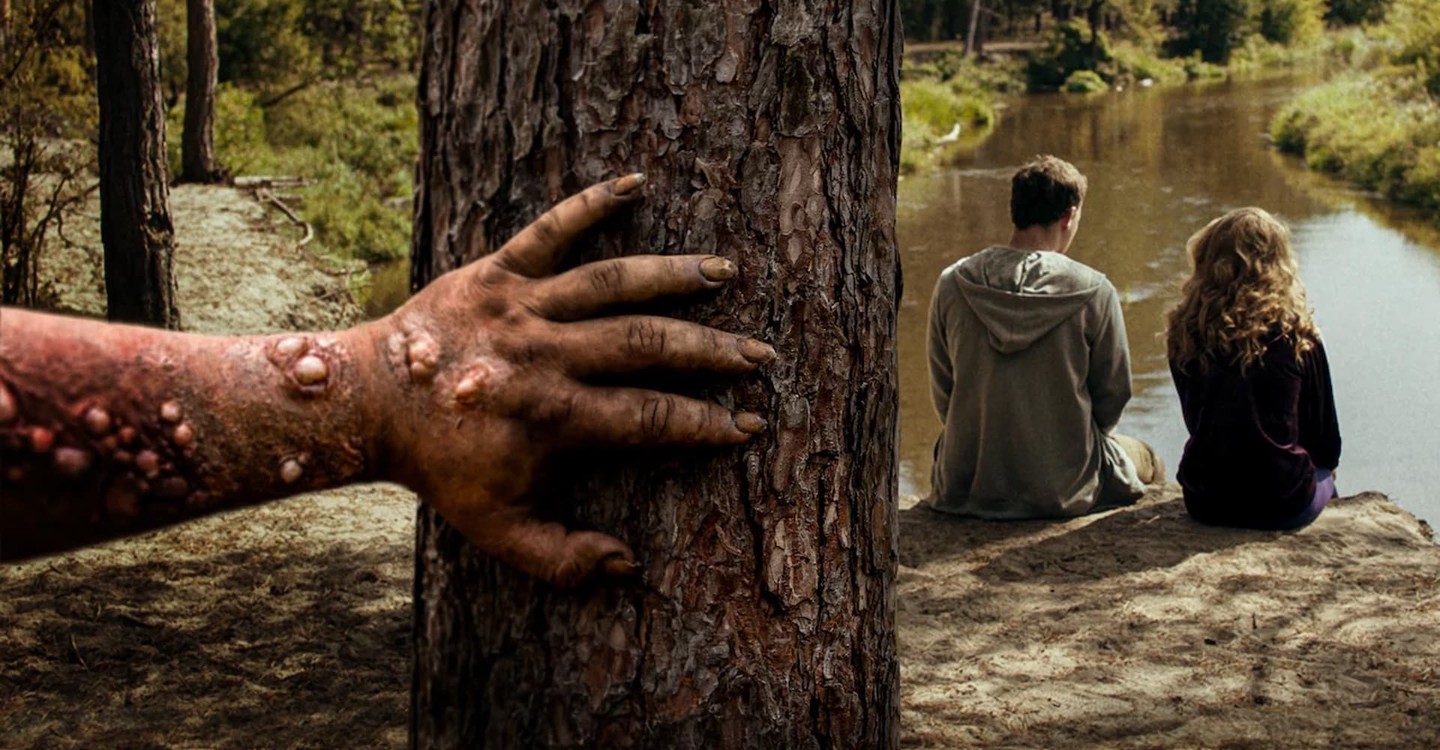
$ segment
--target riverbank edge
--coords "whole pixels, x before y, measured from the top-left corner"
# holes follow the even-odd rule
[[[1393,202],[1428,210],[1440,221],[1440,104],[1426,91],[1417,71],[1388,69],[1381,71],[1354,71],[1301,93],[1278,112],[1268,128],[1271,141],[1282,151],[1300,156],[1309,168],[1329,174]]]

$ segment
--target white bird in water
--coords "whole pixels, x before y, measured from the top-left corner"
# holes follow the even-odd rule
[[[961,130],[961,125],[957,122],[950,132],[942,136],[937,140],[937,144],[944,144],[958,141]]]

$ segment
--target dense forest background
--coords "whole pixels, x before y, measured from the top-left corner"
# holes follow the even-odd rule
[[[900,0],[909,54],[901,77],[904,114],[902,172],[915,172],[945,163],[1000,123],[1003,97],[1038,91],[1095,93],[1320,65],[1336,72],[1329,83],[1302,96],[1278,116],[1270,131],[1277,146],[1302,154],[1309,163],[1397,200],[1440,208],[1440,1],[1425,0]],[[286,200],[315,230],[314,250],[343,262],[374,264],[403,258],[409,246],[413,171],[418,145],[415,93],[421,0],[214,0],[219,69],[214,138],[218,162],[231,176],[294,176],[304,181]],[[46,241],[63,241],[65,221],[95,193],[96,96],[94,63],[84,0],[5,0],[0,43],[0,255],[5,303],[33,302],[40,297],[36,272]],[[186,0],[155,0],[171,174],[178,174],[186,78]]]

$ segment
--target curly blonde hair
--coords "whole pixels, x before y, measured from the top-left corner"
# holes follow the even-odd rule
[[[1202,372],[1219,363],[1238,363],[1242,371],[1266,353],[1267,343],[1279,334],[1292,340],[1297,358],[1314,347],[1318,334],[1293,252],[1288,228],[1263,209],[1250,207],[1234,210],[1216,219],[1192,236],[1186,244],[1194,271],[1182,288],[1181,300],[1168,314],[1167,349],[1170,361],[1183,370],[1196,363]]]

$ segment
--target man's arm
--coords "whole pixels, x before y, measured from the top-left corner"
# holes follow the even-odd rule
[[[927,327],[929,373],[932,402],[942,424],[947,421],[948,407],[954,385],[953,378],[953,368],[947,335],[944,325],[945,314],[942,291],[949,283],[946,272],[942,273],[932,294]]]
[[[1119,297],[1113,286],[1107,280],[1098,294],[1106,295],[1101,304],[1104,312],[1091,344],[1087,386],[1092,402],[1092,418],[1102,432],[1108,434],[1115,429],[1132,394],[1131,370],[1127,336]]]
[[[480,548],[552,583],[572,584],[598,571],[626,573],[634,567],[631,550],[614,537],[541,522],[530,516],[528,494],[544,457],[557,448],[587,444],[739,444],[765,427],[763,418],[677,395],[588,382],[655,368],[743,373],[775,357],[773,349],[760,342],[680,320],[648,316],[594,317],[611,305],[716,288],[734,275],[734,265],[715,256],[638,256],[596,263],[551,276],[564,250],[592,224],[638,199],[644,178],[634,175],[590,188],[551,210],[492,255],[441,277],[389,317],[342,332],[246,337],[206,337],[7,309],[0,316],[0,560],[46,554],[297,493],[370,480],[392,480],[412,488]]]

